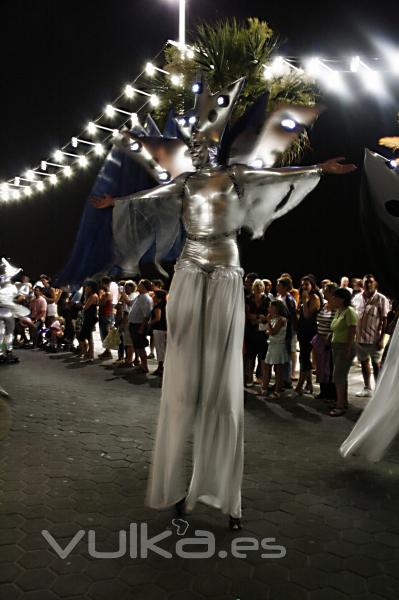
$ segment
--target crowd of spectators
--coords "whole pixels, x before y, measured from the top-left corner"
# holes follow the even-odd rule
[[[348,375],[355,356],[361,365],[364,387],[357,395],[363,397],[372,396],[372,374],[376,381],[381,365],[386,339],[393,331],[399,313],[397,304],[378,291],[378,282],[371,273],[359,278],[342,277],[339,284],[324,278],[318,286],[314,276],[309,274],[301,278],[297,290],[289,273],[282,273],[274,285],[270,279],[262,279],[255,273],[248,273],[244,279],[246,318],[244,341],[244,375],[246,387],[259,386],[257,394],[276,401],[284,395],[314,394],[313,382],[320,384],[317,396],[331,403],[329,415],[337,417],[348,409]],[[149,373],[148,358],[157,358],[157,368],[152,374],[162,378],[167,341],[167,327],[166,310],[168,295],[161,280],[125,280],[116,282],[106,275],[99,280],[90,279],[78,290],[52,287],[50,278],[43,274],[33,286],[25,274],[16,285],[18,292],[17,301],[30,308],[30,317],[17,321],[15,331],[15,348],[39,348],[50,352],[71,351],[82,364],[92,364],[95,359],[113,361],[115,368],[135,371],[145,375]],[[104,350],[96,357],[93,335],[97,325]],[[271,380],[274,373],[274,385]]]

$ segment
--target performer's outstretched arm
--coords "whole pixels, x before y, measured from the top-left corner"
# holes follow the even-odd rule
[[[253,231],[255,237],[260,237],[272,221],[286,214],[300,203],[317,185],[322,174],[331,174],[342,175],[356,171],[356,166],[352,164],[342,164],[343,157],[330,159],[317,165],[308,166],[261,169],[255,169],[242,165],[235,165],[230,168],[234,177],[235,177],[248,211],[245,224]]]
[[[106,195],[100,198],[92,198],[91,203],[94,207],[100,209],[113,208],[113,232],[115,256],[115,262],[122,268],[123,272],[131,274],[139,272],[139,261],[155,244],[156,250],[155,262],[161,272],[159,263],[168,253],[179,235],[180,229],[180,223],[185,177],[179,177],[169,184],[162,185],[150,190],[135,193],[124,197],[116,198]]]

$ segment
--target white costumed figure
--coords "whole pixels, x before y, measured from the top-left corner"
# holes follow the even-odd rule
[[[127,273],[137,273],[139,260],[155,242],[157,262],[167,255],[183,226],[186,238],[184,248],[176,265],[167,307],[168,334],[160,412],[147,499],[149,506],[159,509],[175,506],[179,516],[200,501],[219,509],[228,516],[231,529],[240,529],[243,462],[243,372],[244,294],[236,233],[244,226],[260,238],[271,223],[291,210],[316,186],[322,173],[344,174],[355,169],[354,165],[343,165],[338,158],[311,167],[271,168],[295,138],[316,120],[319,111],[314,107],[281,105],[271,114],[262,113],[261,119],[236,133],[223,160],[219,151],[223,133],[244,83],[242,78],[214,95],[201,82],[196,85],[196,105],[190,113],[177,120],[182,138],[137,137],[123,132],[115,143],[151,172],[159,185],[155,189],[116,199],[107,196],[91,200],[97,208],[113,207],[114,238],[120,264]],[[187,440],[194,432],[193,473],[188,487],[184,475],[185,448]]]
[[[372,462],[378,462],[382,457],[399,430],[399,320],[390,339],[389,348],[383,366],[379,374],[374,393],[352,431],[340,448],[341,455],[346,458],[353,456],[361,456]],[[389,170],[386,166],[392,166],[391,162],[376,153],[367,150],[365,157],[365,174],[369,196],[369,201],[373,203],[374,216],[383,222],[384,228],[384,235],[389,241],[394,260],[399,258],[394,250],[398,248],[399,234],[399,183],[398,168]],[[395,140],[399,149],[399,138]]]
[[[6,259],[2,258],[0,262],[0,364],[13,364],[20,361],[13,355],[13,346],[15,322],[15,318],[22,318],[29,315],[29,310],[14,301],[18,294],[18,290],[11,280],[16,275],[22,270],[12,267]],[[7,393],[0,385],[0,395],[8,397]]]

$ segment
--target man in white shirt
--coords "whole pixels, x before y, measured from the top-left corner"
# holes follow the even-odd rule
[[[115,308],[119,301],[119,294],[120,294],[118,285],[115,281],[111,281],[109,285],[109,290],[112,296],[112,303],[114,308]]]
[[[385,296],[377,291],[378,284],[373,275],[369,274],[364,276],[363,283],[364,292],[358,295],[359,297],[356,302],[355,308],[359,318],[357,326],[356,337],[356,349],[358,359],[361,363],[364,382],[364,389],[355,395],[363,398],[372,396],[370,358],[372,365],[375,380],[376,380],[380,369],[384,338],[389,310],[389,301]]]
[[[120,301],[122,305],[121,309],[122,313],[122,319],[120,327],[122,333],[124,346],[126,353],[126,358],[118,361],[118,365],[123,368],[133,366],[133,360],[134,348],[129,329],[129,316],[133,302],[138,295],[139,295],[135,281],[129,280],[125,282],[124,289],[120,296]]]
[[[129,329],[134,348],[140,359],[141,363],[136,369],[146,374],[148,373],[147,356],[145,349],[149,344],[146,334],[147,325],[150,319],[153,306],[153,301],[149,294],[152,289],[152,285],[149,280],[143,279],[139,282],[137,289],[139,295],[133,300],[129,316]]]

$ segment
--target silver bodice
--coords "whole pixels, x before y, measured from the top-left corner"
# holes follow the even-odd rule
[[[186,242],[182,252],[181,259],[196,263],[206,270],[211,270],[218,266],[240,267],[239,254],[236,239],[236,231],[241,227],[245,211],[241,203],[233,177],[226,169],[220,169],[208,168],[194,173],[188,178],[184,187],[182,213],[182,219],[187,235]]]

